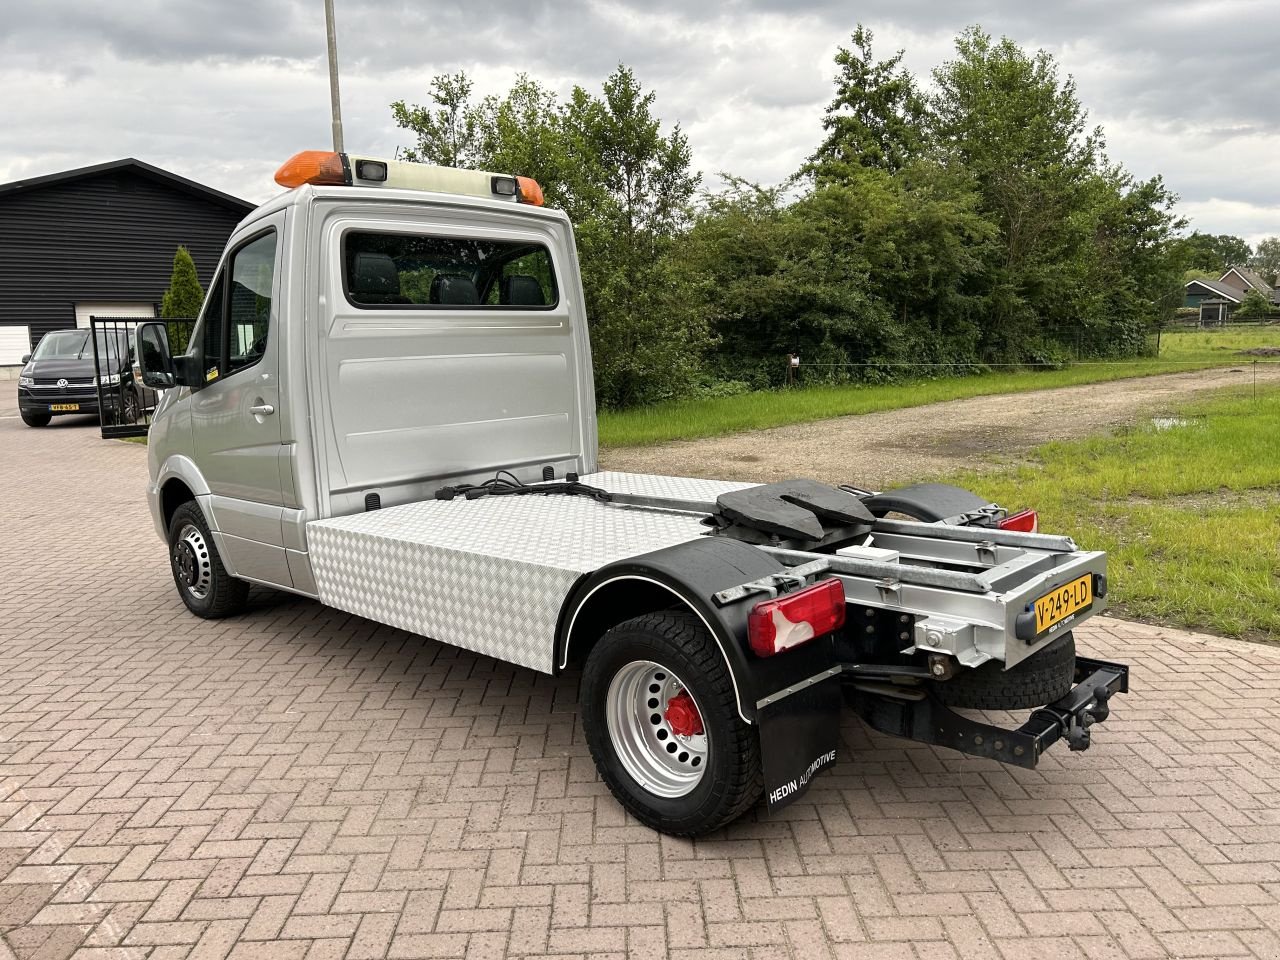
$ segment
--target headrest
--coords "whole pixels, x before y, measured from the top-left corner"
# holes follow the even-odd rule
[[[389,254],[374,252],[359,252],[355,255],[349,280],[351,292],[359,298],[398,296],[400,292],[400,284],[399,273],[393,260]]]
[[[508,305],[545,306],[545,300],[541,284],[535,277],[528,275],[511,274],[502,277],[500,287],[500,304]]]
[[[436,274],[432,280],[430,292],[430,302],[434,304],[446,304],[475,305],[479,304],[479,295],[475,284],[468,276],[456,275]]]

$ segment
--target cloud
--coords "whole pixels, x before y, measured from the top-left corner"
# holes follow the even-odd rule
[[[669,123],[680,122],[710,183],[719,169],[769,183],[786,178],[820,141],[822,111],[831,94],[832,56],[860,20],[875,31],[879,55],[906,48],[906,64],[923,79],[952,53],[955,34],[970,23],[1055,55],[1063,74],[1072,74],[1094,121],[1106,125],[1110,155],[1142,177],[1162,173],[1200,229],[1257,236],[1280,232],[1280,185],[1271,173],[1280,143],[1280,112],[1273,107],[1280,71],[1271,40],[1280,33],[1280,5],[1260,0],[1172,0],[1157,5],[1085,0],[1036,5],[1014,0],[865,0],[855,8],[836,0],[738,0],[705,6],[674,0],[528,0],[517,8],[495,0],[424,4],[400,0],[336,0],[347,143],[387,155],[407,139],[391,122],[388,104],[395,99],[422,100],[433,74],[465,68],[481,93],[501,92],[523,71],[565,95],[577,83],[592,89],[621,61],[658,93],[657,112]],[[0,81],[7,93],[5,123],[0,129],[0,181],[131,155],[255,201],[275,193],[270,174],[283,159],[302,148],[326,146],[330,137],[322,7],[314,0],[101,3],[96,0],[43,0],[0,22]]]

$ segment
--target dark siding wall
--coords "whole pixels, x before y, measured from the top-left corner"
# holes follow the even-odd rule
[[[131,301],[159,303],[169,282],[175,248],[184,244],[192,254],[203,286],[207,289],[223,247],[234,226],[247,213],[127,170],[120,170],[0,196],[0,324],[30,324],[33,343],[48,330],[75,326],[75,301]]]

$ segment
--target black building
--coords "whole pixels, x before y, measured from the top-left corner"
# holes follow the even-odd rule
[[[175,248],[183,244],[193,256],[202,285],[207,289],[224,245],[234,227],[255,205],[132,158],[0,185],[0,365],[15,364],[50,330],[88,325],[90,316],[155,316],[170,279]]]

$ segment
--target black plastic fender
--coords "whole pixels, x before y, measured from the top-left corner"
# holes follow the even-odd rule
[[[582,579],[569,594],[562,608],[556,636],[556,665],[559,670],[581,659],[605,630],[643,612],[683,604],[692,610],[703,622],[719,646],[732,676],[740,715],[747,723],[756,722],[760,701],[836,666],[834,646],[830,636],[765,659],[750,650],[747,640],[747,617],[755,603],[767,598],[761,594],[721,607],[712,599],[717,592],[777,573],[785,568],[776,558],[753,546],[735,540],[710,536],[607,565]]]
[[[922,483],[876,494],[863,500],[864,505],[878,518],[892,512],[902,513],[924,522],[936,522],[961,515],[991,505],[989,501],[965,489],[946,484],[932,483]]]

